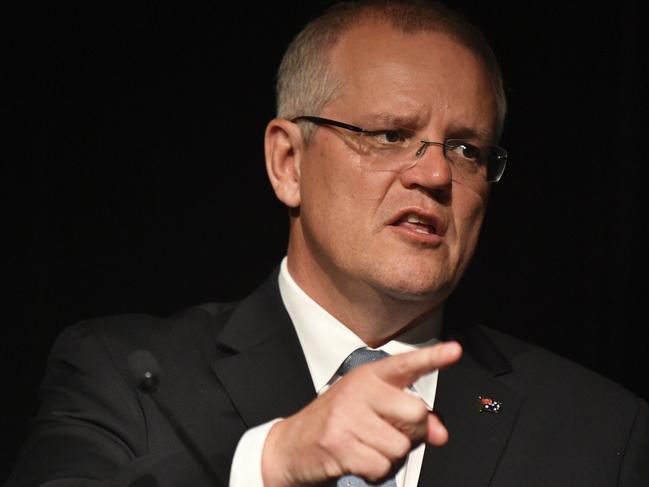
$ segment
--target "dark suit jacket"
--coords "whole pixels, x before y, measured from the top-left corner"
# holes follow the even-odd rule
[[[120,485],[153,486],[209,485],[199,468],[150,399],[138,391],[128,371],[127,358],[134,349],[150,349],[161,365],[160,393],[227,482],[230,462],[239,437],[249,428],[277,417],[285,417],[299,410],[316,396],[299,342],[279,296],[276,273],[252,295],[239,304],[213,304],[192,308],[165,320],[139,314],[85,321],[62,332],[53,349],[42,388],[42,406],[8,487],[40,485],[59,486]],[[450,442],[442,448],[427,447],[418,485],[451,486],[649,486],[649,413],[646,404],[618,386],[578,366],[538,348],[483,327],[472,326],[455,331],[466,351],[460,363],[440,373],[435,407],[450,431]],[[500,414],[478,411],[477,395],[498,400],[502,405]]]

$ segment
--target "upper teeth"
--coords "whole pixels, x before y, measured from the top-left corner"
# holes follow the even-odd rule
[[[413,213],[407,215],[407,219],[406,219],[408,223],[415,223],[428,224],[428,222],[418,215]]]

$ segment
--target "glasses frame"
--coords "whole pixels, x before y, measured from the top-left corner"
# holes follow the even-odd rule
[[[301,121],[305,121],[313,123],[320,126],[334,126],[365,135],[375,135],[385,133],[387,130],[369,130],[343,122],[317,116],[305,116],[293,117],[290,121],[294,123]],[[490,162],[487,160],[487,171],[485,175],[486,182],[498,182],[501,178],[505,170],[508,158],[507,150],[499,146],[490,144],[489,146],[496,158],[496,170],[494,174],[490,174]],[[446,150],[451,147],[448,141],[465,141],[465,139],[458,138],[454,138],[441,142],[421,140],[421,145],[415,154],[417,158],[423,156],[428,146],[433,145],[442,147],[444,154],[447,159]]]

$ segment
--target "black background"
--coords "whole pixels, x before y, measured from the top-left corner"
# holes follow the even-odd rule
[[[7,475],[37,404],[37,389],[51,342],[63,327],[92,316],[128,312],[169,313],[200,302],[239,299],[261,282],[285,254],[287,214],[271,193],[263,165],[262,131],[274,112],[273,77],[285,46],[308,18],[329,2],[282,2],[173,8],[137,1],[121,7],[108,3],[104,6],[44,6],[3,16],[11,41],[4,79],[10,81],[8,105],[11,125],[3,152],[4,224],[8,317],[2,325],[3,394],[1,476]],[[649,339],[646,314],[648,137],[646,3],[483,2],[457,1],[449,2],[483,29],[502,63],[510,109],[502,145],[509,149],[511,162],[503,179],[494,189],[478,255],[452,303],[494,327],[543,346],[598,371],[648,399]]]

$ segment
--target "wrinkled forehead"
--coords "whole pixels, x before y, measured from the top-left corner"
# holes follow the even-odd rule
[[[493,132],[496,118],[496,94],[483,61],[467,47],[445,32],[433,30],[420,30],[413,32],[405,32],[394,27],[387,22],[366,21],[342,33],[330,52],[329,59],[331,73],[339,85],[337,96],[331,103],[338,110],[342,109],[352,115],[355,110],[376,113],[391,113],[400,117],[421,119],[422,124],[436,114],[452,114],[464,123],[482,131]]]

